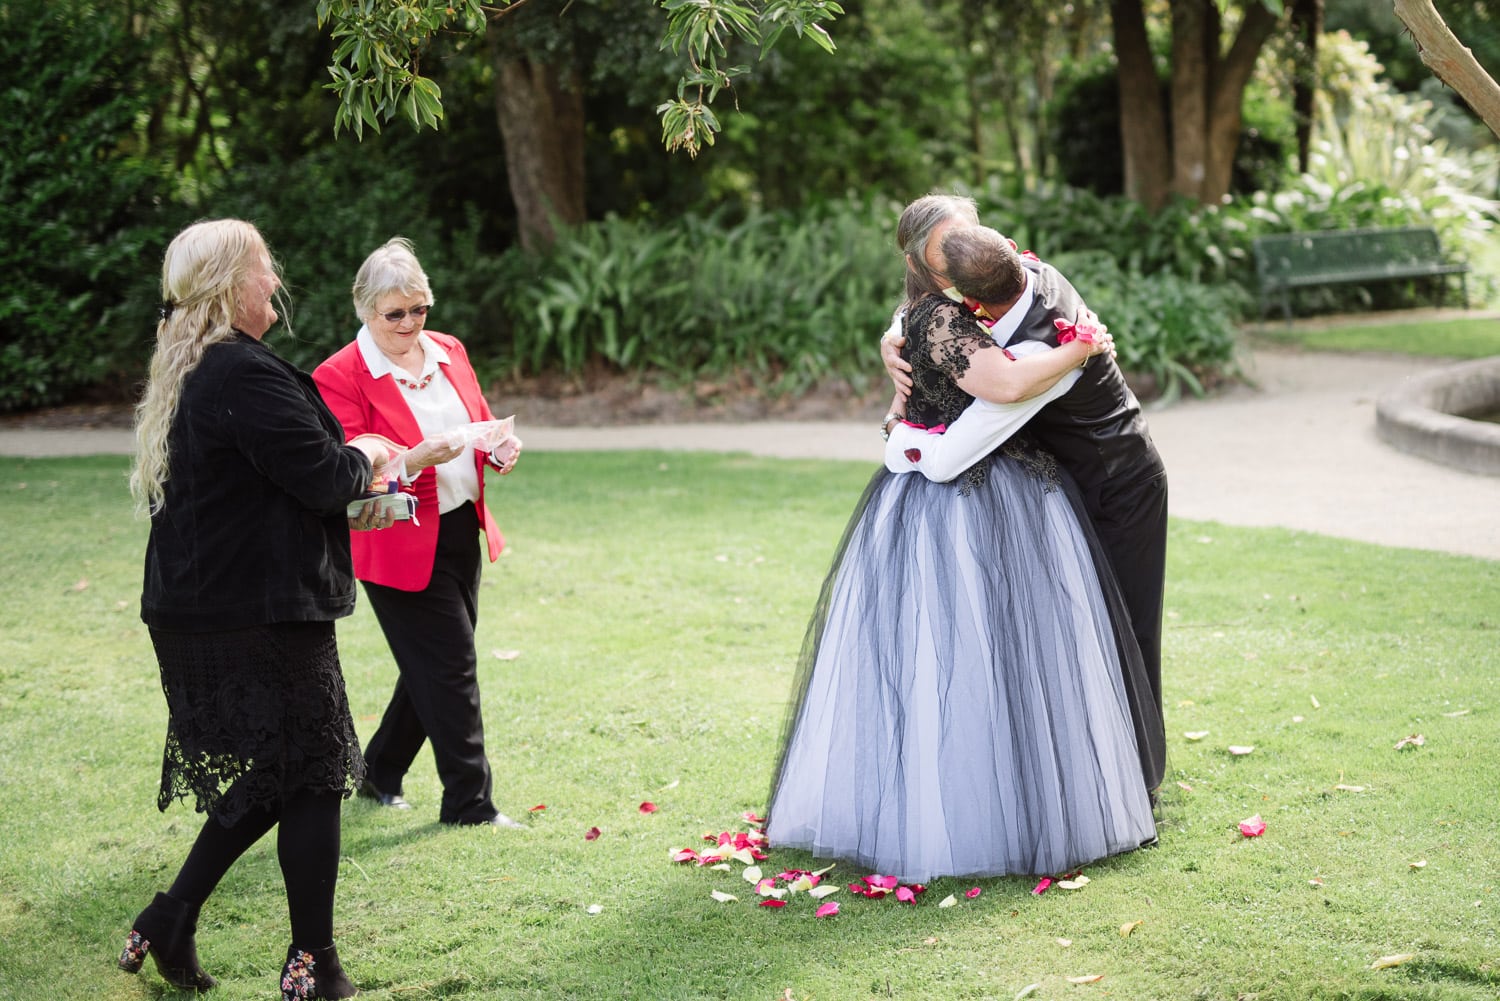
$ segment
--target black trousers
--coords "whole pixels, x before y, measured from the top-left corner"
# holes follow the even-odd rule
[[[474,504],[466,504],[441,516],[432,580],[426,589],[413,593],[365,581],[364,588],[396,661],[400,676],[381,723],[365,749],[368,781],[384,793],[400,793],[405,775],[425,740],[430,740],[443,793],[438,820],[445,823],[483,823],[499,813],[492,801],[492,773],[485,753],[474,635],[481,565],[478,516]]]
[[[1161,659],[1168,497],[1165,471],[1135,480],[1111,483],[1083,491],[1084,502],[1098,538],[1111,563],[1132,620],[1132,630],[1138,642],[1158,711],[1162,707]],[[1158,736],[1153,734],[1153,743],[1159,743],[1158,761],[1165,759],[1165,730]],[[1147,781],[1154,789],[1161,775]]]

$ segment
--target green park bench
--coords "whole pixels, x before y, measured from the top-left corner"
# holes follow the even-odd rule
[[[1463,288],[1463,303],[1467,309],[1466,265],[1449,262],[1443,254],[1436,232],[1432,228],[1413,227],[1409,228],[1374,228],[1265,235],[1253,240],[1262,321],[1272,298],[1279,297],[1286,320],[1291,322],[1290,291],[1296,288],[1352,283],[1459,275]],[[1439,281],[1439,303],[1446,297],[1446,281]]]

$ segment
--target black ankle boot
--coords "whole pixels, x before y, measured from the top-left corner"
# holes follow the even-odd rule
[[[157,893],[151,904],[137,916],[118,962],[119,968],[130,973],[138,973],[146,956],[150,953],[162,978],[178,989],[203,991],[215,987],[218,982],[202,969],[196,953],[195,935],[199,908],[164,893]]]
[[[320,949],[306,950],[293,946],[289,949],[281,980],[282,1001],[306,1001],[310,999],[342,999],[354,997],[359,991],[343,971],[334,944]]]

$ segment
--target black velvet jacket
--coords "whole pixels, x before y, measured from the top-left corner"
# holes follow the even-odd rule
[[[188,631],[231,629],[284,621],[331,620],[351,613],[356,599],[345,507],[368,486],[371,469],[365,454],[344,444],[344,433],[308,376],[255,339],[242,334],[208,348],[198,367],[187,377],[169,436],[169,472],[163,507],[153,516],[146,554],[141,617],[151,627]]]

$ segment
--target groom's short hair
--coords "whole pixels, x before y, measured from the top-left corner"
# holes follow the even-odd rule
[[[948,267],[948,276],[960,293],[982,303],[992,304],[1009,303],[1025,290],[1025,277],[1020,257],[1012,243],[1001,234],[988,227],[974,226],[950,230],[942,240],[942,252]]]

